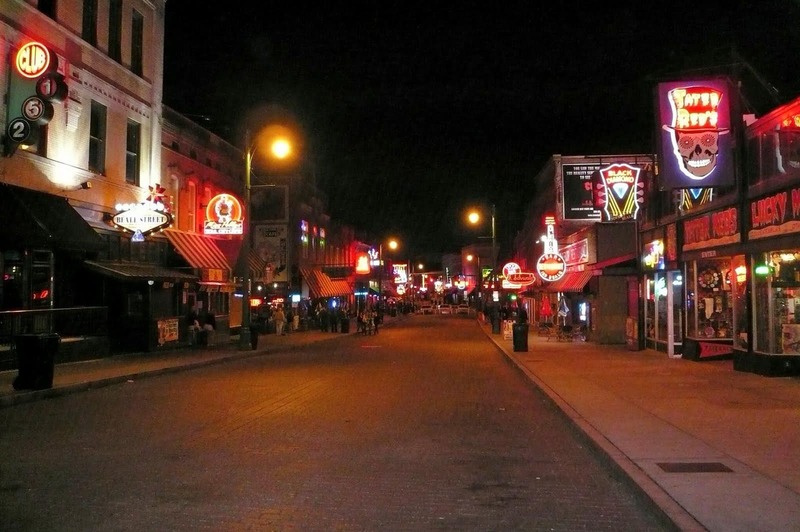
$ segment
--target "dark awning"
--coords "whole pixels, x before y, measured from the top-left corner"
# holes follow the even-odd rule
[[[0,183],[0,210],[3,214],[0,223],[0,246],[22,246],[28,248],[39,248],[75,251],[101,251],[105,246],[104,241],[69,203],[65,198],[33,190]]]
[[[87,268],[101,274],[118,280],[129,281],[144,281],[148,280],[159,281],[193,281],[199,279],[195,275],[155,265],[136,263],[121,261],[83,261]]]

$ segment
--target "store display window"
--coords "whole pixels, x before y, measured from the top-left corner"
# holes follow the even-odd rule
[[[746,348],[747,336],[745,307],[746,299],[745,295],[746,281],[745,259],[743,255],[695,261],[687,263],[687,274],[688,284],[686,292],[687,302],[687,337],[699,339],[733,340],[736,336],[735,345]]]
[[[755,255],[752,263],[754,299],[753,312],[754,351],[770,354],[800,354],[800,251],[786,250]]]

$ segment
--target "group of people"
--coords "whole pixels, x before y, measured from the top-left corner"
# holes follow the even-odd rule
[[[191,344],[196,346],[205,345],[212,343],[210,339],[216,329],[216,319],[214,313],[193,307],[190,311],[187,317],[187,321],[189,330]]]

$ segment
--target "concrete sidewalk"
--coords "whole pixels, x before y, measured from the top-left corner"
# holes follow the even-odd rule
[[[109,385],[139,378],[148,375],[154,375],[233,360],[300,348],[311,343],[329,340],[339,337],[344,333],[326,332],[315,330],[295,332],[282,336],[271,334],[260,335],[257,350],[239,350],[238,345],[238,336],[232,337],[232,341],[211,347],[181,349],[149,353],[137,353],[56,365],[52,388],[43,390],[25,390],[15,391],[12,384],[18,370],[0,372],[0,407],[7,406]]]
[[[657,503],[682,530],[743,531],[800,531],[800,378],[771,378],[733,371],[732,361],[693,362],[652,351],[627,351],[621,346],[601,346],[585,342],[558,342],[530,334],[527,352],[513,352],[513,343],[482,323],[485,332],[517,366]]]
[[[558,342],[530,334],[527,352],[514,352],[512,342],[481,323],[484,332],[521,371],[553,400],[555,404],[683,530],[742,531],[800,531],[800,378],[769,378],[733,370],[731,361],[692,362],[649,350],[632,352],[621,346],[600,346],[587,342]],[[11,384],[17,371],[0,372],[0,407],[45,398],[195,366],[279,352],[335,338],[342,334],[307,331],[284,336],[262,335],[258,350],[239,351],[234,343],[206,349],[109,357],[91,361],[57,365],[52,390],[14,392]]]

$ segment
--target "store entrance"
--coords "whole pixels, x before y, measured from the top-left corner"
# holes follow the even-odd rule
[[[646,276],[645,283],[645,333],[646,347],[667,353],[670,357],[680,355],[682,347],[683,329],[683,309],[682,305],[683,283],[683,273],[676,270],[655,272]]]

